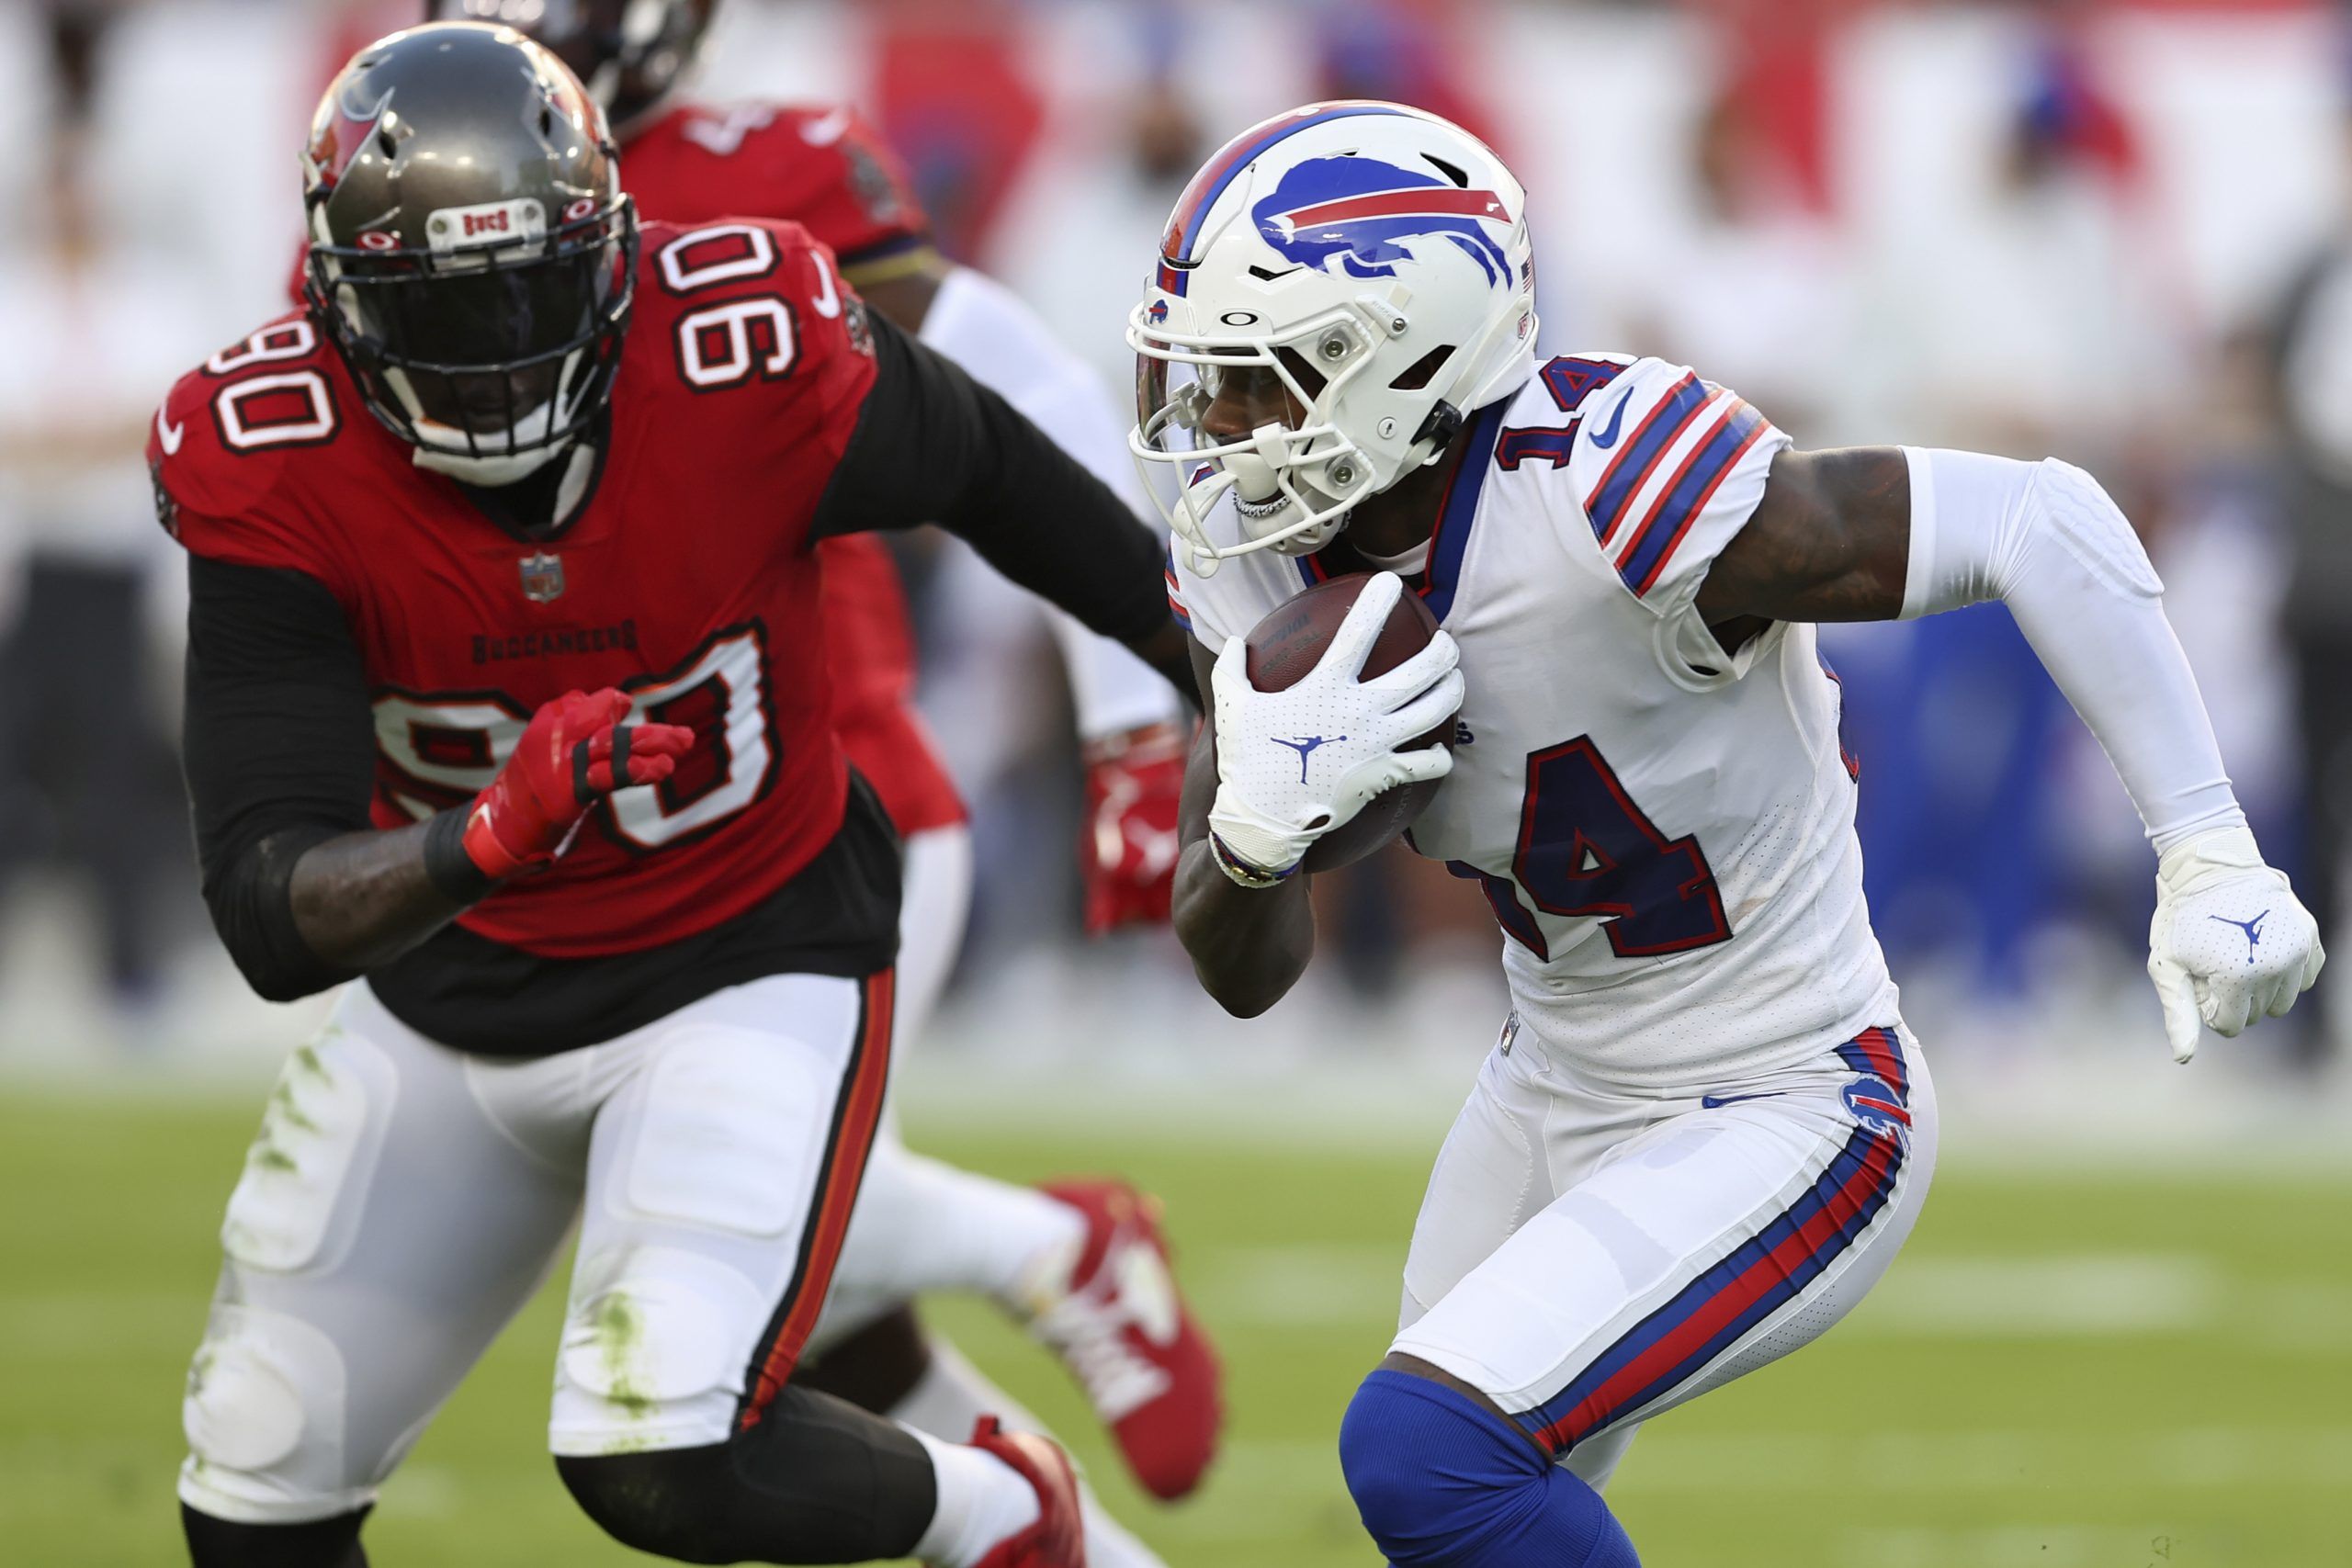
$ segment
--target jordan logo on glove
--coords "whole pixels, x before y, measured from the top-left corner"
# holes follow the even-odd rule
[[[1300,773],[1300,783],[1307,783],[1307,764],[1309,756],[1313,750],[1331,741],[1345,741],[1350,738],[1343,735],[1333,737],[1317,736],[1287,739],[1269,737],[1275,744],[1295,749],[1299,752]]]
[[[2249,920],[2239,920],[2217,915],[2208,916],[2211,919],[2240,928],[2248,940],[2247,964],[2252,964],[2256,960],[2256,950],[2260,942],[2260,926],[2271,912],[2266,909]]]

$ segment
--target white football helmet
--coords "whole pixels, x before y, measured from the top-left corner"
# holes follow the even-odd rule
[[[1372,100],[1314,104],[1256,126],[1227,145],[1196,174],[1172,212],[1152,283],[1128,320],[1127,342],[1137,353],[1137,422],[1129,442],[1147,488],[1204,574],[1224,558],[1263,548],[1305,555],[1329,541],[1354,505],[1442,454],[1469,413],[1516,390],[1534,371],[1533,271],[1522,187],[1490,149],[1455,125],[1420,110]],[[1222,439],[1200,427],[1225,375],[1271,373],[1305,416]],[[1239,513],[1242,543],[1213,545],[1205,523],[1229,492]]]

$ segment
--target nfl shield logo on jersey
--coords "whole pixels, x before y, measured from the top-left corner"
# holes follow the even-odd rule
[[[526,598],[535,603],[548,603],[560,596],[565,590],[564,572],[560,558],[551,553],[541,552],[523,558],[518,564],[522,589]]]

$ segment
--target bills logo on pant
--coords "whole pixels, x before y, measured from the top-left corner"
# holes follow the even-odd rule
[[[1908,1083],[1902,1061],[1886,1031],[1874,1028],[1838,1050],[1838,1056],[1861,1075],[1845,1086],[1840,1093],[1846,1109],[1859,1125],[1883,1137],[1900,1140],[1906,1137],[1913,1119],[1907,1108]]]
[[[1459,188],[1433,175],[1368,158],[1343,156],[1306,161],[1285,174],[1272,195],[1252,208],[1253,221],[1269,244],[1292,263],[1363,278],[1395,276],[1396,262],[1413,258],[1415,241],[1442,236],[1477,260],[1492,286],[1510,287],[1512,274],[1502,246],[1484,227],[1489,222],[1509,227],[1510,217],[1496,191]]]

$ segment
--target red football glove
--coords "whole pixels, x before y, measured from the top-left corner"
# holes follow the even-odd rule
[[[1164,721],[1135,729],[1087,746],[1087,826],[1080,852],[1086,887],[1085,921],[1088,931],[1099,934],[1129,923],[1161,923],[1169,919],[1178,848],[1179,807],[1186,764],[1189,728]]]
[[[662,724],[624,725],[632,701],[617,689],[590,694],[573,691],[537,708],[503,768],[469,807],[463,837],[464,851],[483,874],[494,879],[552,863],[568,846],[583,818],[598,801],[616,789],[656,783],[672,775],[677,756],[691,747],[694,733],[686,728]]]

